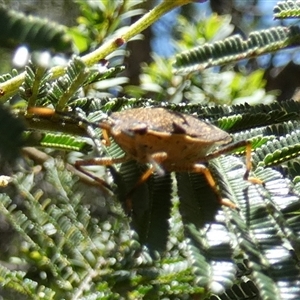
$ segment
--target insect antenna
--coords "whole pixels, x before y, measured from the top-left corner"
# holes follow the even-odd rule
[[[96,150],[99,156],[102,154],[102,145],[98,135],[97,136],[97,131],[96,133],[95,128],[98,128],[99,126],[98,124],[91,122],[88,120],[86,118],[83,112],[77,108],[75,116],[79,122],[79,124],[83,124],[87,127],[85,127],[87,135],[90,137],[94,144],[96,148]]]
[[[109,138],[107,132],[110,128],[110,125],[106,122],[101,121],[97,122],[93,122],[87,119],[84,112],[81,109],[77,108],[75,113],[70,112],[58,111],[55,112],[55,113],[62,116],[69,118],[78,122],[79,126],[80,126],[84,125],[85,131],[89,138],[91,138],[96,148],[96,150],[99,156],[101,156],[103,151],[102,150],[102,144],[100,139],[99,138],[99,134],[94,129],[99,128],[103,130],[103,136],[107,146],[108,145],[110,144]],[[107,117],[106,113],[102,118],[102,119],[107,118]]]

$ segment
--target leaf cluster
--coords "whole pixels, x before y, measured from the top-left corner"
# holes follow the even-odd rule
[[[38,56],[27,63],[23,74],[4,74],[0,79],[0,95],[5,103],[0,111],[1,159],[6,160],[7,153],[15,158],[21,150],[26,156],[17,160],[15,166],[7,172],[9,176],[1,178],[0,209],[2,228],[9,227],[12,233],[11,238],[1,253],[0,272],[0,293],[6,297],[25,299],[294,299],[300,298],[299,271],[299,153],[300,103],[291,99],[283,102],[270,101],[272,96],[265,94],[261,70],[248,74],[220,67],[217,74],[207,67],[224,65],[286,47],[297,47],[299,27],[279,27],[253,32],[246,40],[234,35],[227,38],[232,29],[229,17],[214,16],[193,23],[182,17],[178,20],[175,63],[157,56],[152,63],[143,69],[140,85],[135,87],[126,84],[122,77],[124,52],[111,50],[111,62],[106,56],[94,63],[109,37],[120,42],[133,27],[126,29],[127,19],[140,13],[136,1],[119,1],[75,1],[81,9],[78,27],[69,29],[79,50],[89,52],[87,56],[73,55],[63,67],[52,67],[54,59],[51,55],[47,63]],[[87,170],[104,179],[112,188],[108,190],[88,180],[71,166],[73,161],[96,156],[120,157],[125,153],[112,139],[109,147],[100,142],[105,138],[96,126],[112,112],[138,107],[158,107],[194,115],[202,120],[213,123],[231,134],[234,141],[250,140],[252,144],[253,175],[261,180],[264,185],[255,185],[243,180],[245,171],[244,148],[236,149],[207,163],[218,185],[221,195],[235,203],[239,211],[220,206],[216,196],[202,174],[188,173],[155,174],[132,194],[133,215],[128,217],[124,212],[126,196],[148,167],[132,161],[103,168],[98,166]],[[274,12],[276,17],[298,16],[294,1],[278,2]],[[262,92],[254,99],[262,101],[257,106],[243,102],[258,91]],[[5,10],[12,23],[19,22],[14,14]],[[164,1],[154,9],[166,7],[170,10],[170,1]],[[150,25],[151,12],[140,21]],[[174,6],[190,2],[176,0]],[[135,31],[140,23],[132,24]],[[217,35],[223,40],[215,41]],[[117,54],[122,59],[115,61]]]
[[[230,16],[219,16],[213,14],[207,18],[199,16],[195,21],[179,15],[174,31],[178,37],[174,40],[175,56],[168,59],[153,53],[153,63],[143,66],[143,72],[140,77],[141,87],[124,86],[126,94],[137,98],[147,96],[162,101],[196,103],[207,104],[211,103],[220,104],[235,104],[247,102],[251,104],[268,103],[274,101],[274,93],[266,93],[265,89],[264,70],[257,69],[250,73],[242,65],[237,73],[231,62],[259,55],[259,53],[250,55],[251,47],[238,35],[232,36],[233,28]],[[248,37],[256,40],[263,40],[262,35],[268,36],[268,33],[254,32]],[[266,52],[271,50],[271,41],[267,41],[265,45],[257,46],[255,51],[261,51],[268,44],[269,49],[265,49]],[[212,66],[218,66],[217,70],[208,67]],[[235,57],[231,51],[236,51]],[[278,29],[274,28],[269,31],[275,31]],[[240,50],[244,48],[245,54]],[[227,65],[222,68],[222,63]],[[234,45],[234,43],[240,44],[240,46]],[[213,53],[208,49],[213,49]],[[179,64],[182,59],[182,65]]]
[[[9,10],[2,4],[0,7],[0,25],[2,29],[0,36],[2,43],[2,47],[6,47],[13,48],[22,43],[30,46],[31,49],[46,49],[61,52],[72,52],[72,39],[67,35],[63,26],[47,20],[31,16],[29,17],[21,13],[15,11]]]

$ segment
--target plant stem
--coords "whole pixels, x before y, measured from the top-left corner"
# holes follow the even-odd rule
[[[133,37],[140,33],[156,21],[163,15],[175,8],[189,3],[194,1],[192,0],[163,0],[162,2],[129,27],[120,37],[112,39],[105,43],[93,52],[90,53],[82,57],[82,59],[87,66],[91,66],[99,62],[99,60],[103,59],[109,54],[128,41]],[[4,102],[12,96],[17,93],[20,86],[23,82],[25,78],[25,71],[17,76],[1,84],[0,85],[0,102]],[[52,74],[52,80],[64,74],[64,67],[60,66],[56,66],[50,70]]]
[[[94,64],[105,57],[119,47],[130,40],[133,37],[140,33],[147,28],[156,21],[163,15],[175,8],[182,5],[192,2],[192,0],[171,0],[165,0],[157,6],[146,14],[136,22],[130,26],[127,30],[121,37],[112,39],[98,48],[97,50],[82,57],[83,61],[89,66]]]

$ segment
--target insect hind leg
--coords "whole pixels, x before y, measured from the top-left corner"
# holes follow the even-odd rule
[[[232,209],[236,209],[236,205],[234,203],[227,199],[222,197],[218,188],[217,184],[212,175],[210,171],[205,165],[201,164],[194,164],[191,170],[189,170],[190,172],[199,173],[203,174],[205,177],[208,183],[213,190],[218,199],[218,202],[222,205],[226,206]]]
[[[250,177],[250,173],[252,169],[252,159],[251,155],[252,151],[252,146],[251,141],[247,140],[240,140],[242,141],[237,141],[229,144],[211,153],[205,157],[205,161],[210,161],[208,160],[213,159],[223,154],[225,154],[242,147],[245,147],[246,166],[246,170],[243,176],[244,180],[248,181],[254,184],[263,184],[263,182],[259,179],[255,177]]]

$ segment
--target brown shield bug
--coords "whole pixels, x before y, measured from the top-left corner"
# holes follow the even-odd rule
[[[246,147],[246,171],[244,177],[245,180],[249,180],[254,183],[261,183],[260,179],[252,178],[248,178],[251,167],[251,143],[245,140],[233,143],[230,135],[221,129],[190,115],[169,110],[164,108],[154,107],[146,108],[135,108],[113,113],[108,117],[97,124],[103,131],[103,135],[106,146],[110,145],[109,136],[122,148],[125,153],[124,157],[118,158],[100,157],[76,162],[75,166],[86,173],[82,168],[83,166],[94,165],[111,165],[117,163],[121,163],[130,160],[135,160],[143,164],[149,163],[150,167],[135,185],[129,193],[128,198],[134,192],[136,188],[147,180],[153,172],[157,172],[161,174],[165,172],[194,172],[203,173],[211,187],[219,198],[220,204],[235,208],[235,204],[221,197],[216,183],[210,171],[203,163],[208,161],[232,150],[244,146]]]

